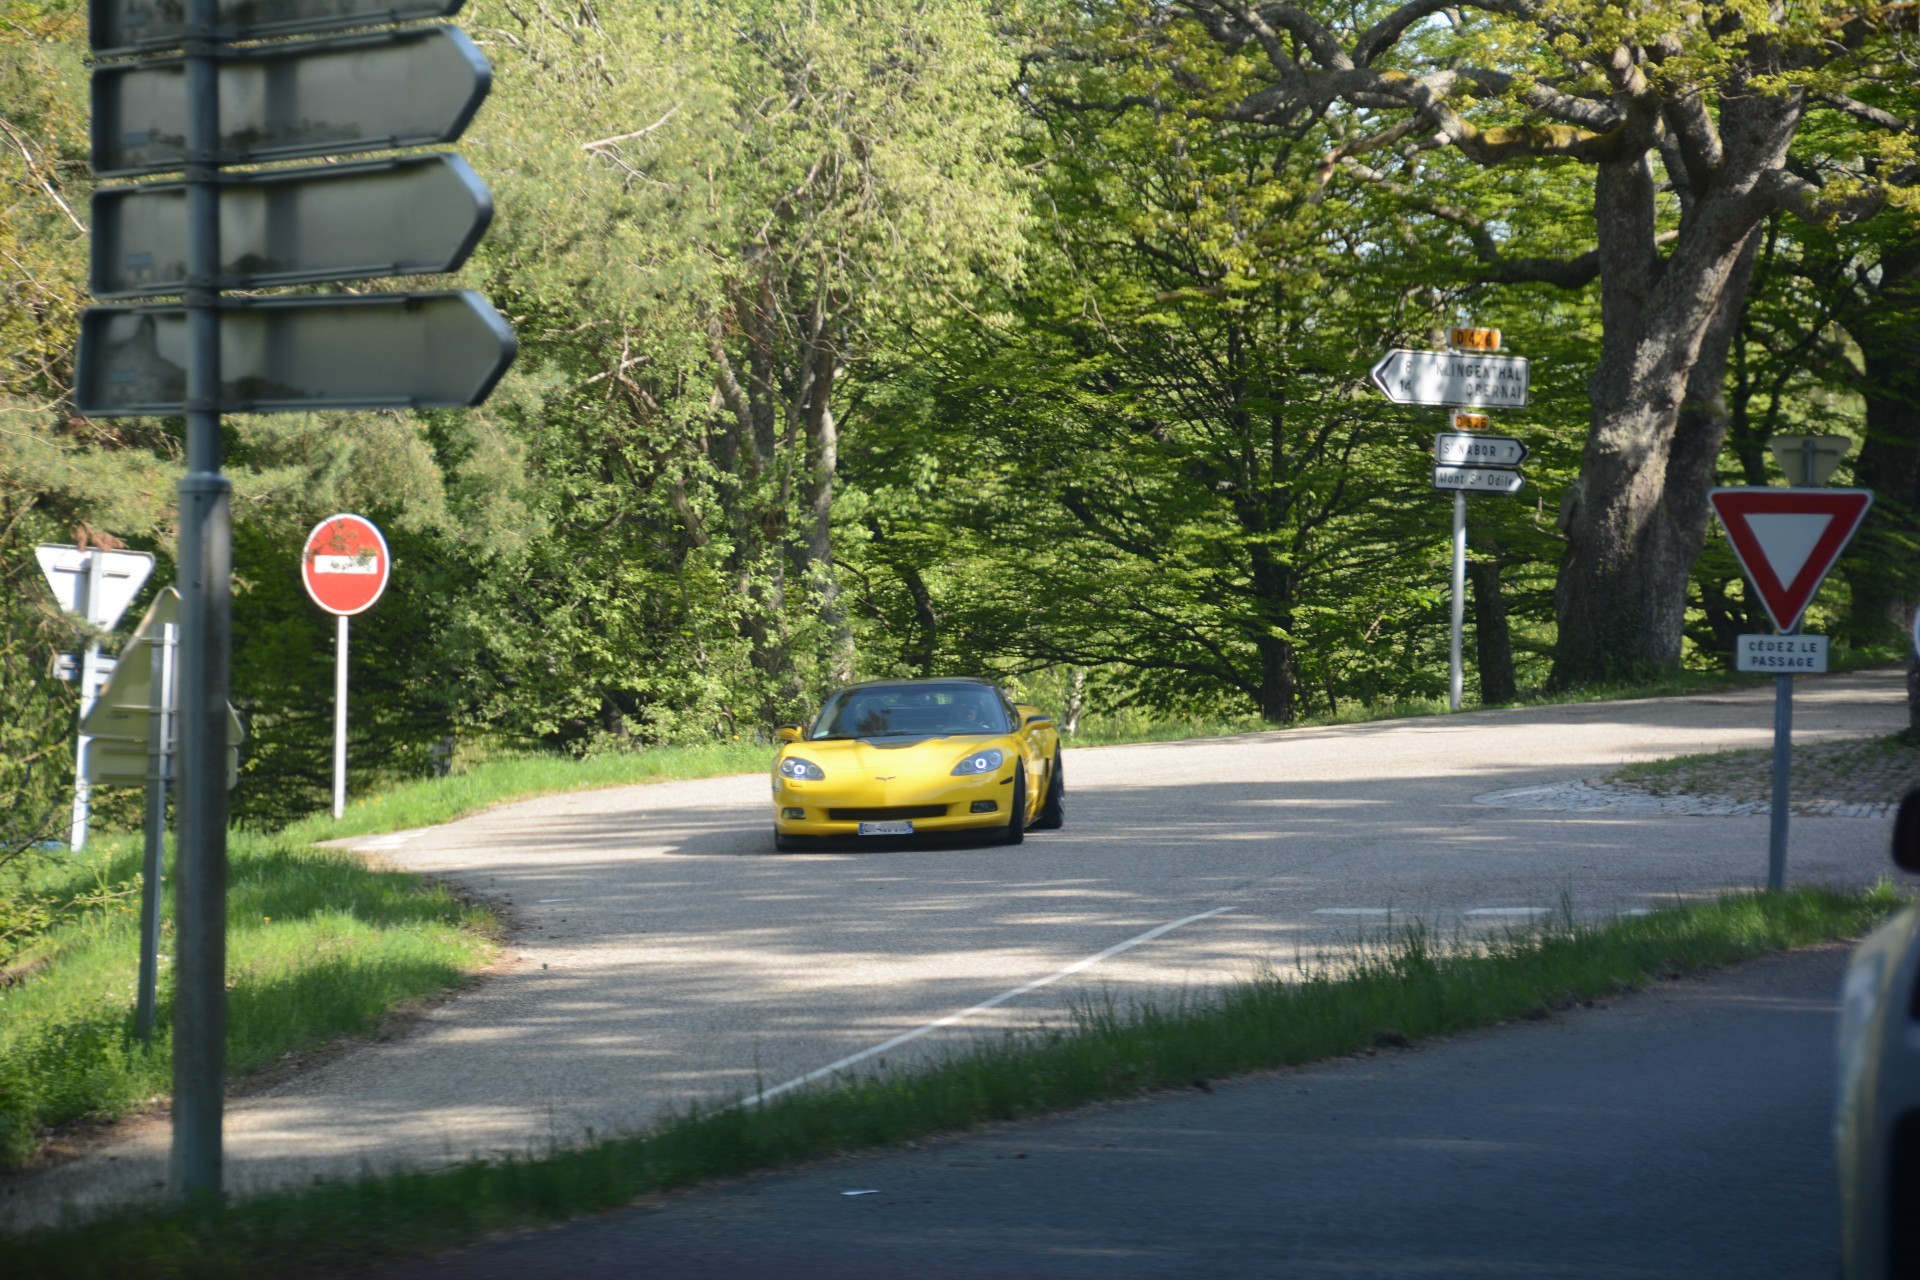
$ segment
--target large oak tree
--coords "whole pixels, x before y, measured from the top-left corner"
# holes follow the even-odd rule
[[[1236,0],[1178,0],[1169,24],[1195,20],[1216,41],[1264,61],[1266,81],[1229,111],[1231,119],[1299,128],[1323,122],[1332,132],[1327,171],[1400,184],[1437,217],[1455,219],[1474,238],[1487,280],[1601,284],[1603,337],[1589,385],[1592,408],[1580,477],[1563,499],[1559,519],[1568,539],[1556,597],[1558,636],[1553,682],[1565,686],[1678,665],[1688,576],[1707,529],[1707,494],[1728,425],[1722,385],[1763,222],[1777,211],[1820,225],[1859,220],[1915,199],[1916,124],[1896,107],[1911,74],[1915,13],[1912,5],[1677,3],[1662,0],[1412,0],[1397,4],[1251,4]],[[1452,206],[1444,190],[1422,188],[1421,167],[1440,148],[1483,166],[1577,164],[1591,171],[1591,246],[1580,253],[1541,255],[1506,241],[1500,219]],[[1863,125],[1851,151],[1797,156],[1795,138],[1821,112]]]

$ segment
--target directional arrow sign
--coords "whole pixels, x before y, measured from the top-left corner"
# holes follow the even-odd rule
[[[215,37],[224,41],[291,35],[348,27],[453,16],[464,0],[215,0]],[[90,7],[90,40],[95,55],[118,55],[178,46],[186,33],[185,6],[180,0],[92,0]]]
[[[150,575],[155,563],[153,555],[142,552],[100,550],[57,544],[42,544],[36,548],[36,558],[63,610],[81,615],[96,626],[112,629]],[[100,558],[98,579],[92,577],[94,557]],[[89,597],[89,585],[97,580],[97,595]]]
[[[1429,352],[1395,349],[1382,358],[1369,373],[1375,385],[1395,403],[1440,406],[1521,407],[1528,403],[1528,362],[1525,358],[1487,354]]]
[[[224,303],[220,316],[221,371],[220,412],[269,412],[361,408],[448,408],[480,404],[511,362],[518,347],[510,326],[478,293],[464,290],[407,294],[293,296]],[[174,415],[183,412],[188,341],[186,311],[177,307],[90,308],[84,313],[75,378],[75,407],[86,416]]]
[[[491,194],[464,160],[455,155],[433,155],[252,174],[222,175],[219,194],[221,288],[239,289],[330,280],[450,272],[462,265],[492,218]],[[186,285],[189,231],[187,184],[172,182],[103,188],[93,193],[92,293],[105,298],[181,293]]]
[[[1508,494],[1517,493],[1524,484],[1519,472],[1507,469],[1440,465],[1433,469],[1433,487],[1438,490],[1472,493],[1489,493]]]
[[[1708,496],[1741,564],[1778,631],[1791,632],[1834,563],[1861,523],[1874,495],[1868,490],[1771,488],[1715,488]]]
[[[455,27],[440,27],[244,49],[223,58],[218,70],[220,140],[213,162],[228,165],[445,143],[460,136],[490,88],[492,68],[471,40]],[[98,176],[128,176],[184,168],[188,106],[183,58],[96,66],[92,79],[92,159]]]
[[[1530,453],[1523,441],[1510,437],[1460,433],[1440,433],[1435,436],[1435,461],[1441,464],[1465,464],[1474,466],[1509,468],[1518,466]]]

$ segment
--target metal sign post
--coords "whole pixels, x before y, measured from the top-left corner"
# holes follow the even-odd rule
[[[149,755],[144,832],[140,963],[135,1015],[135,1033],[143,1043],[150,1042],[155,1019],[163,857],[168,788],[171,779],[174,744],[173,712],[176,704],[174,678],[179,625],[167,621],[151,656],[152,689],[149,728]]]
[[[82,321],[73,400],[82,415],[183,415],[187,474],[179,486],[178,755],[172,1189],[182,1199],[221,1193],[224,1077],[227,793],[237,730],[228,705],[231,637],[231,485],[221,473],[221,414],[368,407],[409,408],[479,404],[515,354],[511,328],[475,294],[286,295],[222,301],[221,289],[458,269],[491,214],[490,198],[462,163],[447,157],[223,177],[222,167],[429,145],[458,137],[489,90],[492,70],[473,42],[452,26],[402,28],[283,43],[261,40],[450,15],[460,0],[90,0],[92,166],[103,178],[180,171],[178,182],[101,192],[90,279],[105,297],[179,293],[174,306],[89,308]]]
[[[1502,337],[1498,329],[1462,327],[1451,330],[1449,352],[1421,352],[1395,348],[1372,367],[1369,377],[1393,403],[1432,406],[1525,406],[1529,397],[1529,364],[1525,358],[1498,355]],[[1477,436],[1492,424],[1485,414],[1454,413],[1450,421],[1455,430],[1434,436],[1433,488],[1453,494],[1448,702],[1450,710],[1460,710],[1464,684],[1463,642],[1466,553],[1466,493],[1517,493],[1524,483],[1516,468],[1529,452],[1524,443],[1511,437]]]
[[[1449,710],[1458,711],[1461,706],[1464,686],[1463,645],[1466,546],[1466,501],[1464,493],[1455,492],[1453,498],[1450,630]]]
[[[341,513],[321,521],[309,534],[301,558],[302,581],[316,605],[337,616],[336,637],[333,815],[336,820],[343,816],[346,786],[346,754],[349,618],[372,607],[384,592],[390,576],[391,556],[383,535],[371,521],[357,515]]]
[[[220,137],[219,44],[209,36],[217,20],[217,0],[187,0],[187,35],[183,42],[185,81],[184,179],[187,201],[187,284],[183,298],[188,338],[184,382],[186,473],[179,485],[180,733],[175,909],[175,987],[173,1007],[171,1188],[183,1200],[222,1194],[226,1018],[225,983],[227,862],[226,709],[229,697],[231,626],[231,484],[221,473],[219,290],[220,238],[217,151]]]
[[[1788,845],[1789,823],[1793,675],[1784,673],[1776,677],[1768,855],[1768,890],[1776,892],[1783,891]],[[1797,620],[1790,629],[1778,633],[1782,635],[1798,635],[1799,625]]]
[[[1711,489],[1708,499],[1747,578],[1782,638],[1798,636],[1804,611],[1860,524],[1872,502],[1871,490],[1747,487]],[[1777,892],[1784,889],[1789,829],[1793,669],[1790,664],[1776,676],[1767,889]],[[1768,655],[1770,666],[1789,661],[1803,670],[1811,669],[1810,654],[1796,654],[1788,644],[1786,653]],[[1743,654],[1757,637],[1741,637]]]

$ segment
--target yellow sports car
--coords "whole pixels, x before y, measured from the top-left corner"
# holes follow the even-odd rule
[[[975,678],[870,681],[842,688],[829,697],[811,728],[786,724],[777,731],[782,744],[772,774],[776,849],[791,852],[808,847],[810,838],[992,832],[1003,843],[1020,844],[1028,827],[1050,829],[1062,826],[1064,793],[1059,737],[1051,719],[1032,706],[1012,702],[996,685]]]

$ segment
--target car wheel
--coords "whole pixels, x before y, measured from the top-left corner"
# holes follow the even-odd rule
[[[1060,753],[1056,752],[1049,770],[1048,788],[1040,814],[1034,824],[1034,829],[1053,830],[1062,828],[1064,820],[1064,780]]]
[[[1026,826],[1026,782],[1023,768],[1017,767],[1012,786],[1009,821],[1000,842],[1009,845],[1018,845],[1024,841]]]
[[[777,852],[784,852],[788,853],[805,851],[810,845],[806,837],[790,836],[782,833],[776,828],[774,835],[774,845]]]

